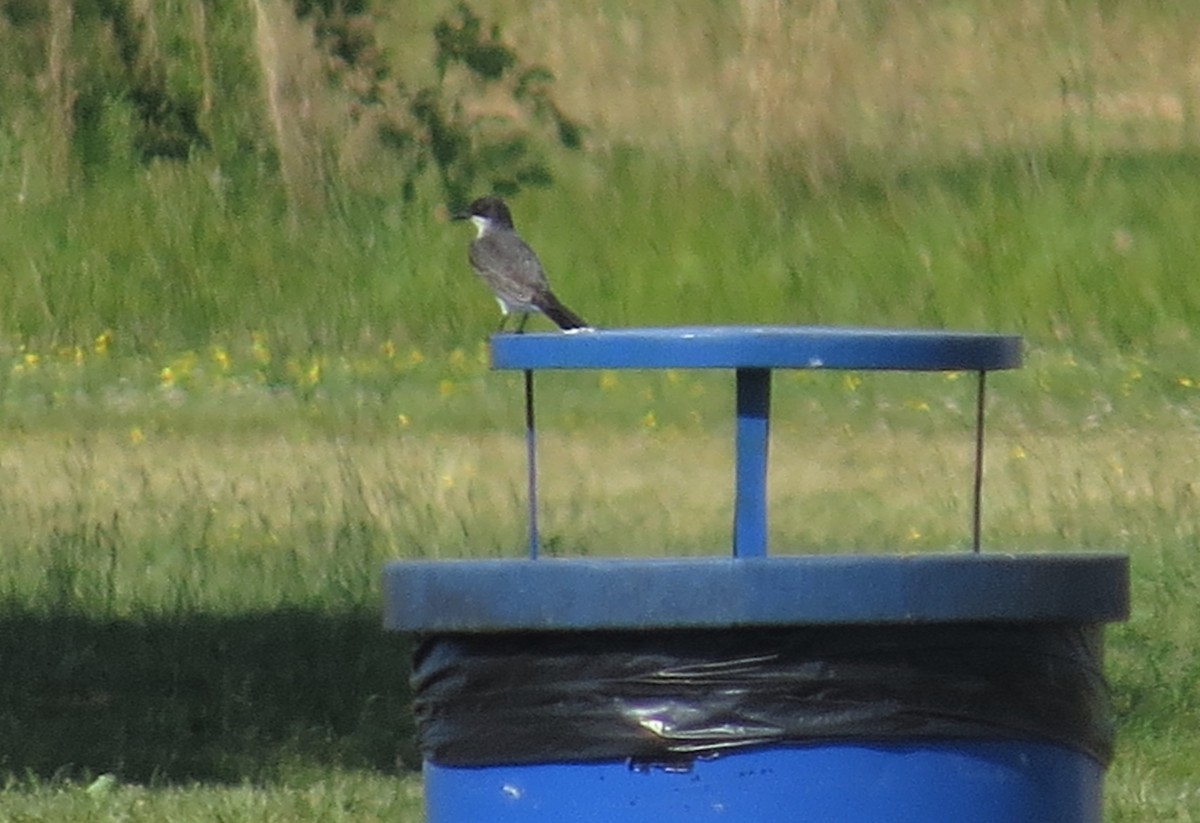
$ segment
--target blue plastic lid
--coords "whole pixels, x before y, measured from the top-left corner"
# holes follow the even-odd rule
[[[815,556],[731,559],[709,558],[640,560],[544,559],[540,560],[400,561],[387,565],[384,572],[385,625],[389,629],[420,632],[494,632],[498,631],[656,629],[777,625],[1017,621],[1101,623],[1125,619],[1128,611],[1128,558],[1122,554],[987,554]]]
[[[769,368],[943,371],[980,371],[1015,368],[1021,366],[1021,341],[1019,336],[968,332],[805,326],[704,326],[700,327],[630,328],[563,333],[499,334],[491,336],[492,367],[499,369],[600,369],[709,368]]]

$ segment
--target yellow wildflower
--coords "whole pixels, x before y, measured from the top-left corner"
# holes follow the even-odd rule
[[[191,376],[196,366],[197,357],[194,351],[186,351],[174,360],[173,366],[178,373],[185,378]]]
[[[251,338],[252,340],[251,348],[252,354],[256,362],[263,364],[269,363],[271,359],[271,354],[267,344],[266,334],[260,332],[252,332]]]
[[[218,366],[222,372],[228,372],[230,368],[230,359],[226,350],[220,346],[214,345],[211,349],[211,355],[213,360]]]
[[[304,383],[310,386],[315,385],[321,380],[321,364],[319,358],[314,358],[304,376]]]

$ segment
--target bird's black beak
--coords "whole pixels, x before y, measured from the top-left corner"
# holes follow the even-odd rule
[[[465,210],[451,211],[451,219],[457,221],[470,219],[472,215],[469,211]]]

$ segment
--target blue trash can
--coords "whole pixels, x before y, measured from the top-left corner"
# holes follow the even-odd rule
[[[391,563],[384,570],[385,626],[415,634],[413,681],[429,823],[567,821],[918,821],[1099,823],[1104,770],[1112,751],[1112,732],[1102,665],[1102,626],[1128,614],[1128,559],[1116,554],[1007,555],[990,553],[767,557],[764,487],[770,368],[1006,369],[1020,360],[1010,338],[940,333],[812,329],[689,330],[495,337],[493,359],[503,368],[685,367],[737,369],[739,424],[733,557],[674,560],[546,559]]]

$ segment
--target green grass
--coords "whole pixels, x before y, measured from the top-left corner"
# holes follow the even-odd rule
[[[46,160],[53,138],[33,98],[0,89],[9,119],[0,124],[0,605],[0,818],[22,820],[419,820],[420,790],[407,689],[407,640],[380,631],[379,566],[392,557],[519,556],[524,542],[520,376],[487,370],[485,341],[496,307],[465,265],[469,229],[451,223],[430,186],[408,207],[393,196],[386,153],[330,179],[324,211],[289,205],[252,83],[249,35],[213,10],[215,77],[214,148],[185,162],[138,166],[119,153],[57,194]],[[754,13],[756,5],[658,4],[502,4],[519,50],[557,72],[564,105],[590,126],[586,152],[553,156],[557,185],[513,199],[515,216],[563,300],[599,326],[760,322],[973,328],[1021,333],[1028,344],[1025,368],[991,377],[983,544],[988,551],[1119,550],[1132,556],[1133,615],[1108,631],[1108,665],[1120,736],[1107,784],[1106,820],[1193,820],[1200,816],[1195,774],[1200,707],[1200,486],[1200,369],[1194,356],[1200,312],[1196,135],[1188,101],[1198,14],[1178,1],[1122,10],[1084,2],[1034,14],[998,3],[910,4],[896,13],[817,3],[785,21]],[[773,552],[956,551],[968,544],[972,376],[804,373],[777,376],[770,480]],[[724,554],[729,546],[732,385],[727,373],[551,374],[538,380],[545,550],[563,556]],[[385,20],[380,38],[418,75],[431,8]],[[164,36],[194,18],[172,7],[157,19]],[[114,100],[107,124],[119,144],[128,113]],[[9,75],[29,56],[0,54]]]
[[[299,775],[316,776],[339,771],[394,772],[398,765],[420,763],[407,742],[406,641],[379,631],[377,616],[366,611],[300,609],[244,610],[227,616],[179,601],[162,610],[118,617],[82,607],[87,595],[77,579],[70,602],[62,603],[69,586],[60,567],[46,570],[53,593],[38,612],[6,605],[3,658],[9,662],[4,694],[2,762],[12,779],[86,779],[104,772],[141,785],[168,785],[183,781],[220,784],[289,784]],[[78,560],[76,574],[85,573],[86,564]]]
[[[266,789],[248,784],[221,786],[202,784],[158,788],[124,784],[107,774],[88,782],[53,781],[48,783],[10,784],[3,789],[11,799],[4,805],[8,819],[25,823],[47,823],[64,820],[120,820],[150,823],[167,820],[239,820],[275,822],[306,821],[321,823],[403,821],[420,819],[420,785],[417,779],[326,772],[322,777],[307,776],[291,786]]]
[[[540,253],[562,297],[600,326],[711,322],[857,323],[1007,329],[1093,351],[1151,352],[1169,357],[1188,341],[1200,315],[1200,291],[1185,264],[1198,253],[1194,234],[1180,230],[1200,208],[1200,195],[1187,183],[1200,169],[1187,153],[1094,159],[1041,153],[924,170],[871,172],[820,197],[762,188],[755,177],[698,164],[675,165],[635,151],[622,151],[565,169],[563,184],[553,191],[529,194],[514,204],[519,227]],[[0,244],[0,258],[11,281],[12,297],[0,311],[0,329],[10,341],[88,347],[97,335],[113,329],[117,351],[143,354],[240,341],[257,330],[300,357],[312,350],[372,350],[385,343],[449,349],[494,323],[494,306],[464,264],[467,232],[426,207],[326,217],[292,233],[268,207],[223,207],[200,170],[160,168],[83,193],[67,206],[16,208]],[[601,203],[579,225],[579,203]]]
[[[391,557],[520,556],[523,543],[523,459],[519,377],[487,370],[480,345],[450,349],[384,346],[347,352],[280,353],[273,337],[249,334],[205,347],[135,355],[112,341],[9,352],[2,408],[10,435],[0,449],[4,546],[0,602],[6,629],[0,659],[13,664],[0,701],[0,766],[11,780],[0,807],[16,819],[86,819],[101,813],[243,820],[300,815],[323,819],[377,808],[415,820],[412,770],[417,762],[407,705],[407,644],[379,630],[378,569]],[[1110,630],[1110,677],[1121,723],[1107,806],[1113,820],[1188,819],[1195,745],[1186,731],[1200,716],[1193,604],[1198,589],[1199,456],[1178,445],[1196,437],[1196,380],[1139,354],[1079,354],[1065,343],[1030,347],[1025,368],[991,377],[984,542],[988,551],[1118,550],[1134,557],[1134,618]],[[775,386],[771,509],[774,552],[961,550],[967,545],[973,376],[803,372],[779,375]],[[729,544],[732,383],[730,374],[681,372],[548,374],[539,379],[544,539],[548,554],[645,556],[723,554]],[[85,790],[101,775],[113,775],[121,788],[99,801]]]
[[[523,539],[519,384],[466,355],[431,356],[403,369],[411,391],[369,400],[380,385],[328,367],[329,393],[261,385],[253,353],[230,358],[229,373],[179,373],[169,389],[151,366],[92,354],[77,368],[105,373],[98,386],[123,385],[119,404],[76,418],[62,407],[39,420],[27,416],[0,454],[4,476],[3,640],[0,659],[11,663],[0,701],[0,763],[10,778],[0,806],[15,819],[85,819],[103,813],[246,819],[383,811],[416,819],[405,640],[379,631],[378,571],[392,557],[520,556]],[[1111,819],[1188,819],[1195,743],[1187,731],[1200,715],[1194,603],[1200,586],[1198,456],[1177,445],[1195,436],[1192,395],[1171,396],[1172,381],[1128,360],[1083,364],[1059,353],[1033,352],[1028,369],[993,376],[984,537],[986,551],[1102,549],[1130,552],[1134,563],[1134,617],[1110,630],[1110,676],[1120,720],[1119,753],[1108,783]],[[771,506],[774,551],[946,551],[966,547],[972,384],[971,376],[851,374],[782,374],[776,387]],[[546,375],[541,380],[544,536],[548,553],[591,556],[724,553],[729,539],[731,378],[685,373]],[[101,775],[113,775],[121,788],[99,800],[85,790]],[[20,379],[55,381],[50,355]],[[395,402],[412,394],[422,397],[399,422]],[[19,409],[46,395],[24,383]],[[463,402],[474,415],[438,415]]]

